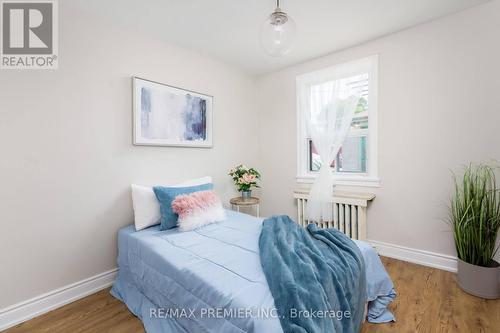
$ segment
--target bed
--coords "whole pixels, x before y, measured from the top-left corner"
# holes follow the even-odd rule
[[[161,232],[157,226],[136,232],[132,225],[120,230],[118,236],[119,255],[118,259],[119,273],[111,292],[114,296],[123,301],[134,314],[141,319],[147,332],[283,332],[274,308],[274,301],[261,266],[259,254],[259,238],[262,226],[262,219],[227,210],[227,220],[193,231],[181,232],[176,228]],[[355,241],[363,255],[366,265],[369,308],[368,315],[369,321],[380,322],[393,320],[392,314],[387,310],[387,305],[394,297],[392,283],[384,270],[380,271],[380,260],[371,247],[363,242]]]

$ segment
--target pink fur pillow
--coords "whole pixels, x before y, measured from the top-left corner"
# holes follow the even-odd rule
[[[225,213],[220,200],[214,191],[208,190],[210,191],[200,191],[189,194],[177,196],[172,203],[172,210],[179,215],[178,222],[179,228],[183,231],[187,231],[196,229],[205,225],[224,220],[225,218]]]

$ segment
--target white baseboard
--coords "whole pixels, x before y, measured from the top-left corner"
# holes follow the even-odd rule
[[[367,241],[375,247],[380,255],[413,263],[453,272],[457,272],[457,258],[452,256],[412,248],[381,242],[370,240]]]
[[[117,269],[114,269],[89,278],[66,286],[17,304],[10,306],[6,308],[0,309],[0,331],[1,331],[33,318],[89,295],[106,288],[112,285],[116,277]]]

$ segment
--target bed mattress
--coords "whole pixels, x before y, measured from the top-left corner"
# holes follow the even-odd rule
[[[248,215],[227,210],[227,220],[193,231],[181,232],[176,228],[166,231],[159,231],[159,225],[137,232],[132,225],[120,230],[118,236],[118,244],[119,250],[118,263],[119,268],[118,277],[112,289],[112,294],[126,303],[130,310],[143,321],[146,332],[256,332],[281,333],[282,329],[274,308],[274,301],[265,278],[260,262],[258,242],[261,230],[262,220]],[[373,251],[366,243],[357,242],[366,261]],[[393,284],[382,280],[385,290]]]

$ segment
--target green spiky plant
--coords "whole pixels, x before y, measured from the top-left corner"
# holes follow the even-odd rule
[[[496,243],[497,236],[500,228],[500,197],[496,182],[495,172],[494,168],[488,165],[471,165],[464,168],[464,173],[460,180],[454,173],[455,189],[453,197],[452,195],[449,216],[449,221],[453,229],[454,238],[458,257],[463,261],[474,265],[486,267],[490,266],[497,250]]]

